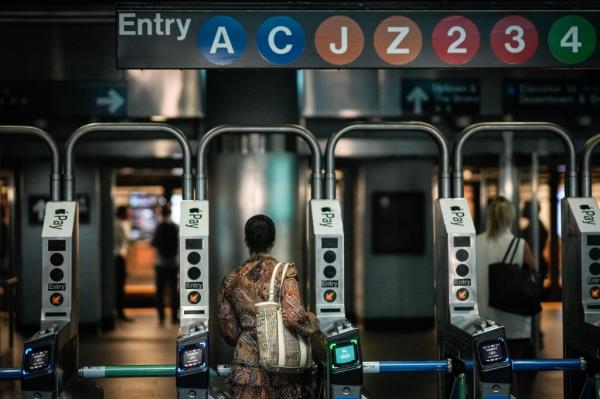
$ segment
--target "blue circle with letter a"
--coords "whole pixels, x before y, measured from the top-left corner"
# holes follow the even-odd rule
[[[270,63],[279,65],[292,63],[301,55],[305,47],[305,34],[303,29],[297,21],[287,16],[276,16],[268,19],[261,25],[257,33],[256,42],[259,50],[263,58]]]
[[[221,65],[231,64],[239,59],[246,49],[247,45],[247,35],[242,25],[234,18],[227,16],[213,16],[205,21],[197,31],[197,46],[208,61],[214,64]]]

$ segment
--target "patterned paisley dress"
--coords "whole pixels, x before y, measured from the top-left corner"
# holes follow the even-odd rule
[[[295,375],[268,373],[260,367],[256,331],[256,322],[255,303],[267,300],[270,279],[278,260],[270,256],[261,254],[251,257],[241,266],[227,275],[222,282],[218,296],[218,319],[220,331],[227,343],[235,347],[234,355],[228,380],[231,385],[232,399],[296,399],[302,397],[301,376]],[[310,336],[318,330],[318,322],[314,314],[306,311],[300,297],[298,278],[298,271],[295,265],[290,264],[283,286],[282,299],[283,319],[287,327],[296,332],[305,336]],[[277,285],[281,284],[279,275],[276,280]]]

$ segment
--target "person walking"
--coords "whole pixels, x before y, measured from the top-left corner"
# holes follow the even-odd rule
[[[510,354],[514,358],[523,358],[530,352],[531,340],[531,330],[532,320],[530,316],[524,316],[500,310],[489,306],[489,265],[502,262],[505,255],[511,243],[515,237],[510,230],[513,224],[515,212],[512,203],[506,198],[499,196],[489,202],[486,211],[486,230],[477,236],[476,241],[477,304],[480,316],[493,321],[504,327]],[[518,239],[517,248],[513,262],[533,270],[534,266],[534,261],[531,249],[524,239]],[[530,397],[526,392],[532,387],[518,375],[512,390],[519,393],[518,397]]]
[[[129,222],[129,207],[125,206],[119,206],[116,211],[115,215],[115,219],[113,223],[113,252],[115,263],[115,288],[116,292],[115,299],[115,306],[118,320],[130,322],[134,320],[124,314],[125,285],[127,273],[126,268],[126,260],[130,237],[131,228]]]
[[[218,295],[218,321],[220,333],[227,343],[235,347],[234,356],[228,378],[231,386],[232,399],[296,399],[302,396],[303,375],[269,373],[260,367],[257,340],[255,303],[267,301],[270,280],[275,267],[279,263],[270,253],[275,241],[276,232],[273,221],[266,215],[255,215],[246,222],[245,229],[245,240],[250,256],[242,265],[226,275],[222,282]],[[307,337],[318,331],[318,322],[314,314],[306,311],[299,294],[298,269],[291,263],[282,286],[281,306],[285,326],[292,331]],[[280,277],[275,280],[277,285],[281,284]]]
[[[177,288],[178,272],[179,271],[177,258],[178,254],[178,226],[171,220],[171,208],[168,204],[161,208],[161,220],[156,229],[152,242],[157,251],[157,261],[155,265],[156,291],[156,305],[158,312],[160,325],[164,324],[165,317],[164,304],[165,291],[169,291],[170,296],[171,314],[171,319],[174,324],[178,323],[179,297]]]

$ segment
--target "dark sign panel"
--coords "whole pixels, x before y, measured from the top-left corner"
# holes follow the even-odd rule
[[[138,9],[119,9],[116,16],[118,68],[395,68],[400,67],[423,68],[448,68],[463,67],[486,68],[527,67],[541,68],[600,67],[595,26],[600,26],[600,12],[536,11],[511,12],[489,11],[434,12],[369,10],[320,11],[268,10],[192,10]]]
[[[480,88],[479,82],[473,79],[457,80],[444,79],[436,80],[427,80],[420,79],[416,80],[402,80],[402,109],[404,114],[420,115],[443,114],[454,114],[458,113],[467,114],[479,114],[481,101]]]
[[[527,113],[534,114],[546,114],[556,111],[564,114],[566,110],[579,113],[586,112],[591,112],[600,105],[600,83],[585,81],[563,80],[509,80],[504,82],[503,89],[503,98],[504,112],[519,114]]]
[[[0,115],[4,115],[50,116],[48,115],[69,117],[76,116],[112,116],[117,117],[126,116],[127,112],[126,101],[126,83],[121,81],[71,82],[67,81],[47,82],[31,82],[0,82]]]

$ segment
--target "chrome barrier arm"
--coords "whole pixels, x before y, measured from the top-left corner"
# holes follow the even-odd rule
[[[250,126],[222,125],[212,129],[203,135],[199,143],[197,166],[197,175],[196,192],[198,200],[206,200],[206,161],[208,146],[211,141],[217,137],[226,134],[249,134],[253,133],[264,134],[289,134],[299,136],[309,145],[312,155],[312,199],[321,199],[322,193],[321,162],[321,151],[316,137],[309,131],[302,126],[294,125],[264,126]]]
[[[182,148],[184,161],[183,186],[183,200],[191,200],[193,196],[192,159],[192,152],[191,147],[184,133],[180,130],[170,125],[157,123],[93,123],[82,126],[75,131],[69,138],[65,146],[65,201],[73,201],[75,197],[74,150],[79,141],[92,132],[108,132],[125,131],[143,133],[153,132],[169,134],[177,140]]]
[[[326,199],[335,199],[335,149],[340,139],[344,136],[355,131],[409,131],[425,133],[435,140],[441,160],[440,165],[439,198],[450,198],[450,180],[449,167],[450,163],[449,148],[447,141],[439,129],[432,125],[421,122],[400,122],[398,123],[362,124],[354,124],[346,127],[336,133],[329,138],[326,149],[326,168],[325,175]]]
[[[582,188],[581,186],[582,197],[591,197],[592,193],[591,186],[591,173],[590,169],[591,165],[591,159],[593,152],[598,144],[600,143],[600,132],[586,141],[583,152],[582,161]]]
[[[495,123],[482,123],[474,124],[464,129],[457,138],[453,151],[453,157],[454,165],[452,173],[453,183],[453,193],[455,198],[460,198],[464,197],[463,184],[463,148],[466,140],[477,133],[511,131],[527,131],[531,132],[538,131],[547,131],[559,137],[568,155],[568,170],[566,173],[567,192],[566,197],[577,197],[577,168],[576,153],[574,143],[571,137],[564,129],[557,125],[551,123],[541,122],[497,122]]]
[[[61,197],[61,186],[60,163],[60,155],[58,147],[52,136],[45,131],[36,127],[28,126],[17,126],[5,125],[0,127],[0,134],[32,135],[36,136],[44,140],[50,150],[52,158],[50,192],[52,201],[60,201]]]

